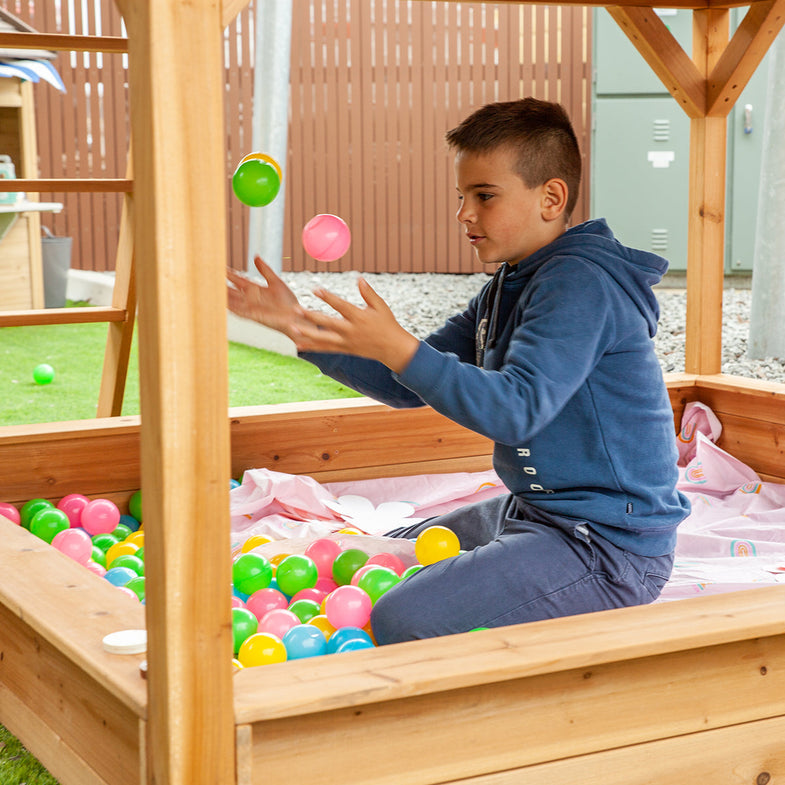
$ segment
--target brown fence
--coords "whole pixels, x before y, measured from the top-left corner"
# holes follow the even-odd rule
[[[297,270],[327,267],[307,257],[300,243],[301,228],[314,214],[330,212],[342,216],[352,228],[353,242],[348,254],[329,270],[470,272],[478,269],[454,219],[456,204],[452,166],[443,142],[443,134],[479,104],[529,95],[562,102],[571,115],[588,164],[590,117],[590,10],[580,7],[498,5],[401,0],[294,0],[290,96],[291,100],[285,212],[284,268]],[[126,56],[61,53],[56,63],[68,91],[63,95],[44,83],[35,86],[41,177],[124,177],[128,130]],[[74,266],[84,269],[113,269],[120,214],[119,194],[52,194],[46,198],[65,203],[64,212],[45,221],[56,234],[74,237]],[[237,162],[251,150],[252,131],[254,2],[226,30],[226,72],[227,182]],[[1,5],[41,32],[123,35],[122,21],[111,0],[93,0],[84,4],[0,0]],[[228,258],[237,268],[246,265],[249,209],[238,202],[227,187]],[[588,212],[588,177],[575,214],[580,221]],[[183,85],[198,101],[198,85]]]

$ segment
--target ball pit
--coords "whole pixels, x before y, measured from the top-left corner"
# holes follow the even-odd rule
[[[388,552],[366,553],[362,548],[362,534],[352,531],[335,532],[347,536],[353,545],[346,547],[331,537],[315,538],[304,547],[304,553],[290,553],[264,547],[280,545],[261,535],[251,535],[235,553],[231,567],[233,663],[237,669],[371,648],[376,645],[370,623],[371,612],[378,598],[424,566],[459,553],[457,537],[442,526],[426,528],[415,544],[417,563],[406,565],[400,557]],[[144,528],[136,515],[122,514],[115,503],[74,493],[63,497],[56,506],[44,498],[31,499],[19,508],[0,501],[0,512],[139,602],[145,602]],[[141,494],[138,490],[128,501],[141,518]]]

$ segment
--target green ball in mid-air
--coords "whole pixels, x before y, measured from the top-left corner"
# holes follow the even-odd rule
[[[233,190],[238,199],[245,204],[252,207],[264,206],[273,201],[279,192],[281,183],[279,174],[275,167],[265,161],[255,158],[251,158],[240,163],[234,173],[232,179]]]

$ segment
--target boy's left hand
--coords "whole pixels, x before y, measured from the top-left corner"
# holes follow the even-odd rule
[[[358,307],[324,289],[315,290],[314,294],[336,311],[339,317],[314,311],[306,311],[305,317],[314,327],[299,324],[294,337],[298,350],[304,351],[343,353],[378,360],[397,373],[403,371],[415,354],[420,341],[398,323],[386,302],[362,277],[358,282],[358,289],[367,307]]]

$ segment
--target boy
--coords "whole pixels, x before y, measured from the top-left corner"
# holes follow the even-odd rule
[[[358,286],[366,307],[356,307],[324,290],[315,293],[339,315],[303,311],[290,289],[259,259],[255,264],[268,283],[264,288],[230,271],[229,309],[288,334],[303,356],[329,375],[367,395],[396,407],[427,405],[495,441],[494,466],[510,493],[389,534],[408,538],[437,523],[455,530],[466,553],[426,567],[379,598],[370,621],[380,644],[652,602],[671,573],[677,525],[688,514],[688,501],[675,490],[677,453],[671,408],[652,342],[660,310],[651,288],[668,268],[664,258],[621,246],[602,219],[567,228],[580,183],[581,158],[567,113],[558,105],[530,98],[483,106],[445,136],[454,152],[459,207],[457,217],[480,262],[498,269],[466,309],[421,342],[400,326],[385,303],[363,279]]]

